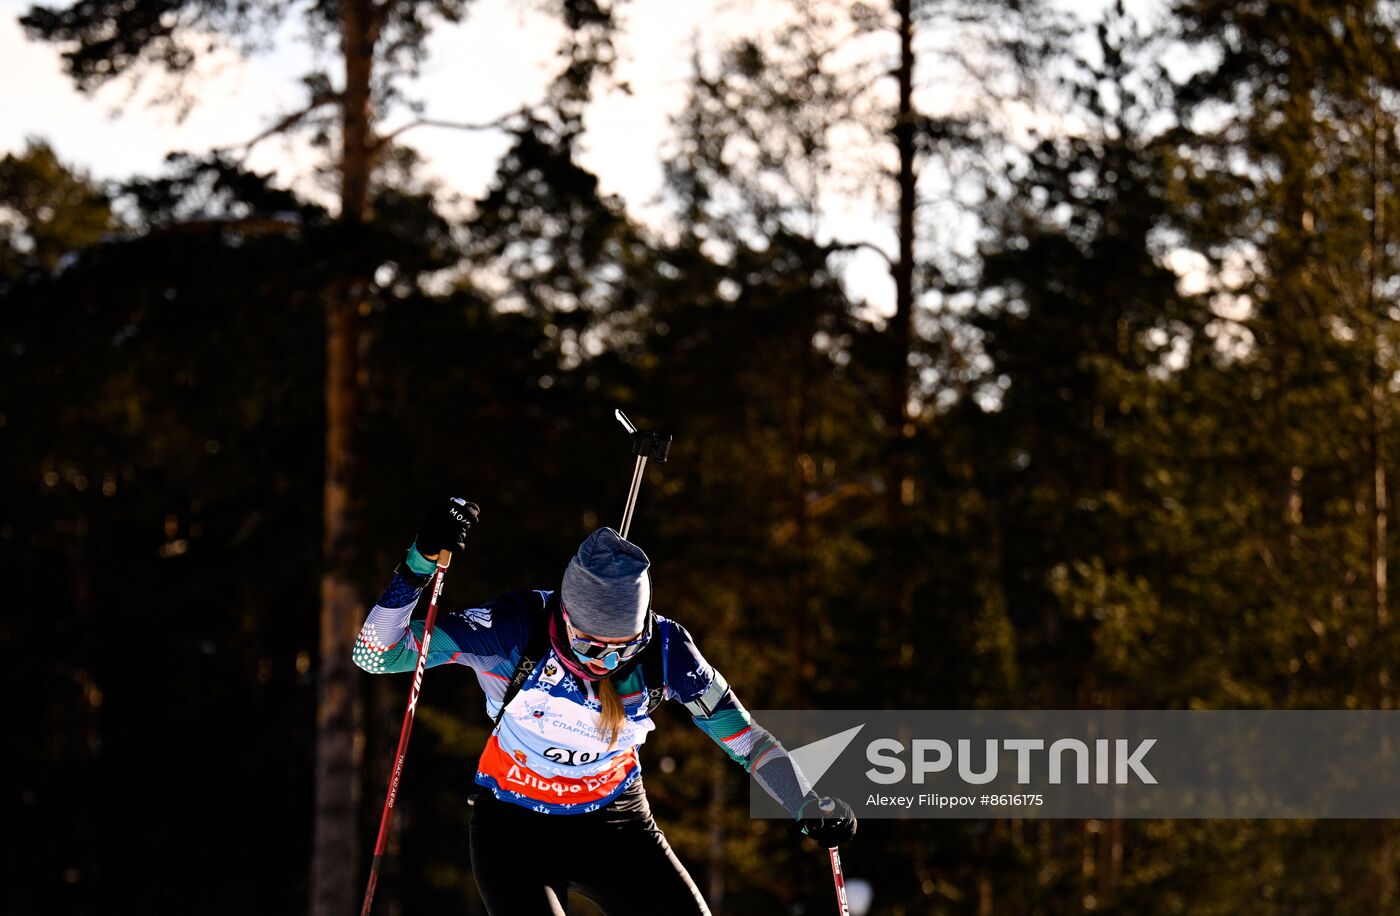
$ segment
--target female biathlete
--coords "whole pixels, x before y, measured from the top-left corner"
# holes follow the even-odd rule
[[[782,746],[752,720],[722,675],[706,662],[685,627],[652,611],[649,560],[642,550],[607,527],[589,535],[567,566],[558,590],[513,591],[481,606],[440,615],[430,643],[427,665],[454,663],[472,667],[485,694],[488,715],[497,721],[479,760],[470,835],[471,862],[480,893],[492,916],[564,914],[570,889],[592,899],[608,914],[709,914],[705,902],[652,816],[641,777],[638,749],[654,726],[649,713],[668,696],[686,705],[696,725],[748,771],[794,818],[795,829],[832,848],[853,837],[857,821],[846,802],[817,796]],[[472,504],[455,498],[430,511],[395,575],[362,627],[354,648],[354,662],[371,673],[414,671],[424,624],[409,618],[442,550],[461,551],[478,509]]]

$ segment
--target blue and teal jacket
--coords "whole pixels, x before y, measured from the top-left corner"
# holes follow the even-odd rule
[[[493,731],[480,758],[475,779],[502,800],[550,814],[584,813],[606,806],[641,774],[639,750],[654,726],[650,713],[665,699],[676,699],[688,709],[696,726],[717,743],[795,817],[813,791],[781,744],[754,722],[721,673],[705,660],[690,633],[680,624],[657,613],[652,643],[645,651],[662,653],[662,684],[645,684],[644,665],[634,663],[612,675],[627,716],[614,744],[600,730],[601,703],[592,682],[574,677],[558,660],[552,647],[539,659]],[[511,591],[485,604],[449,613],[440,608],[428,650],[427,665],[458,664],[472,669],[484,693],[487,714],[494,720],[534,626],[541,626],[552,593],[548,590]],[[355,642],[353,657],[358,666],[371,673],[409,672],[415,670],[425,622],[410,619],[430,576],[419,577],[401,567],[366,619]]]

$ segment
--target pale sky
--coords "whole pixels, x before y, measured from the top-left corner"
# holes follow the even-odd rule
[[[245,141],[304,97],[296,80],[312,63],[309,49],[289,33],[274,53],[243,61],[230,53],[199,64],[200,102],[182,123],[168,110],[144,104],[149,92],[130,98],[127,87],[112,85],[88,97],[74,91],[60,67],[58,48],[28,41],[15,19],[31,5],[27,0],[0,0],[0,85],[5,85],[5,117],[0,124],[0,151],[14,151],[31,133],[47,137],[63,157],[105,179],[158,170],[165,154],[172,149],[201,150]],[[597,170],[610,191],[623,194],[630,204],[643,205],[661,186],[659,146],[667,136],[667,118],[683,101],[692,35],[731,36],[744,23],[727,0],[676,3],[639,0],[626,6],[627,32],[622,37],[623,61],[618,75],[632,84],[633,96],[615,92],[603,95],[590,111],[587,165]],[[429,61],[413,91],[427,102],[432,117],[470,122],[488,119],[539,98],[558,64],[552,57],[562,29],[551,19],[514,0],[477,0],[464,24],[439,29],[432,37]],[[484,189],[503,146],[502,138],[423,127],[404,138],[428,157],[436,173],[459,191],[472,195]],[[296,174],[302,171],[283,144],[272,142],[255,154],[254,165]]]
[[[0,120],[0,154],[21,149],[28,135],[46,138],[64,160],[103,180],[159,172],[166,153],[177,150],[201,151],[245,142],[304,99],[297,79],[313,64],[309,48],[289,32],[271,53],[243,61],[230,52],[200,61],[199,102],[182,122],[168,109],[147,105],[152,90],[111,85],[88,97],[76,92],[62,71],[57,48],[28,41],[15,20],[31,5],[29,0],[0,0],[0,85],[4,85],[4,118]],[[661,162],[672,133],[669,120],[683,106],[694,42],[713,49],[742,34],[755,34],[777,17],[781,0],[633,0],[621,6],[625,26],[618,40],[622,60],[616,77],[630,84],[633,94],[603,91],[587,114],[582,164],[598,174],[603,191],[620,195],[635,218],[656,228],[665,224],[666,213],[656,200],[662,189]],[[468,122],[485,121],[539,98],[558,64],[553,56],[562,27],[520,0],[476,0],[465,23],[435,31],[422,77],[409,91],[426,102],[429,117]],[[479,195],[487,186],[507,142],[499,133],[473,133],[422,127],[403,137],[426,158],[430,171],[448,187],[467,196]],[[833,206],[832,230],[844,239],[865,239],[892,250],[894,229],[886,215],[854,203]],[[853,293],[884,313],[892,309],[893,289],[880,257],[868,252],[853,257],[845,270]],[[273,139],[258,146],[249,163],[258,170],[275,170],[286,182],[308,174],[315,155],[295,144]],[[1065,0],[1076,11],[1091,15],[1104,6],[1104,0]]]

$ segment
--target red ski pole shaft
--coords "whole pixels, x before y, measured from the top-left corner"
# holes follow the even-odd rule
[[[403,722],[372,861],[361,916],[369,916],[382,859],[385,852],[416,708],[421,689],[431,637],[433,632],[439,596],[452,553],[444,549],[439,556],[431,585],[430,600],[409,699]]]
[[[837,847],[830,847],[829,851],[839,911],[840,916],[851,916],[847,898],[844,878],[839,853]]]

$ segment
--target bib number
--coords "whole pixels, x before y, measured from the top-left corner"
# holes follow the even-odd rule
[[[546,758],[558,764],[569,766],[576,766],[594,762],[600,758],[601,753],[556,747],[549,747],[542,753]]]

